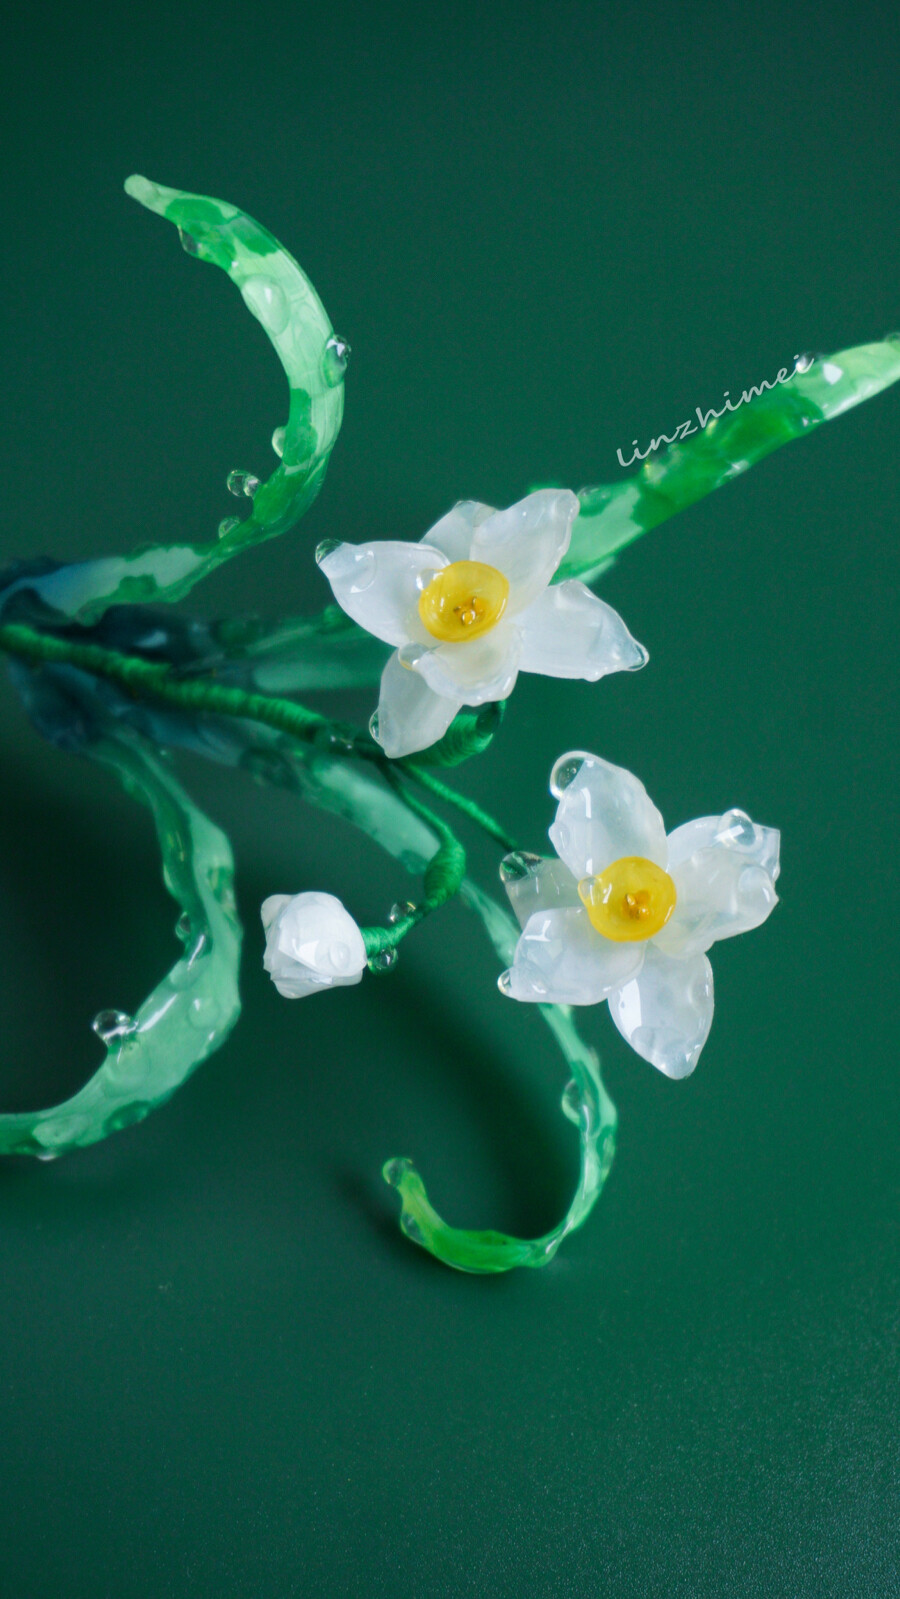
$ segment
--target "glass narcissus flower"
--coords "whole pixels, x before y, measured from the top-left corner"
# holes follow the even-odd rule
[[[549,834],[558,858],[513,854],[501,865],[501,875],[522,930],[510,969],[498,980],[504,994],[523,1001],[585,1005],[607,1000],[615,1025],[637,1053],[670,1077],[681,1078],[693,1071],[710,1029],[713,1012],[713,978],[706,952],[714,942],[760,926],[778,902],[774,884],[779,872],[780,832],[756,824],[740,809],[687,822],[666,835],[662,817],[636,776],[596,756],[574,751],[556,761],[550,789],[560,802]]]
[[[361,545],[323,544],[316,555],[339,605],[364,629],[395,648],[382,674],[379,704],[371,731],[388,756],[396,758],[427,748],[441,738],[460,708],[507,698],[520,671],[594,681],[613,671],[636,669],[645,663],[648,653],[634,639],[618,614],[577,579],[550,585],[567,550],[580,502],[571,491],[539,490],[500,512],[474,501],[460,502],[417,543],[387,541]]]
[[[269,896],[261,905],[261,918],[266,934],[266,945],[263,962],[279,993],[290,1000],[326,989],[359,983],[367,960],[364,942],[358,925],[337,897],[324,892],[306,891],[292,896],[282,894]]]

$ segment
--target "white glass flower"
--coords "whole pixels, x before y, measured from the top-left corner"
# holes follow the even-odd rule
[[[611,671],[638,669],[648,658],[616,612],[577,580],[550,585],[568,547],[579,499],[567,490],[539,490],[501,512],[475,501],[461,502],[433,526],[420,543],[386,542],[321,546],[318,559],[339,604],[359,625],[396,649],[384,669],[373,734],[388,756],[397,758],[428,747],[440,739],[461,707],[507,698],[520,670],[559,677],[597,680]]]
[[[522,930],[510,969],[500,977],[501,990],[514,999],[585,1006],[607,999],[615,1025],[637,1053],[670,1077],[681,1078],[693,1071],[710,1029],[713,1012],[713,979],[706,952],[714,942],[761,925],[778,901],[774,886],[779,870],[779,831],[754,824],[740,809],[688,822],[666,835],[662,818],[636,776],[596,756],[574,751],[556,761],[550,789],[560,801],[550,834],[558,859],[516,854],[505,859],[500,872]]]
[[[338,898],[327,893],[308,891],[293,896],[281,894],[268,897],[261,906],[261,919],[267,936],[263,964],[280,994],[289,999],[299,998],[324,989],[359,983],[367,959],[360,928]]]

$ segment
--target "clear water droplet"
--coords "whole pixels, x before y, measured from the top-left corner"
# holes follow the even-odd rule
[[[379,736],[380,726],[378,712],[376,711],[371,716],[368,723],[368,729],[371,736],[375,742],[380,742]]]
[[[242,296],[248,308],[271,334],[281,333],[287,326],[290,319],[290,307],[285,293],[275,280],[262,275],[256,275],[246,280],[241,287]]]
[[[258,477],[247,471],[235,469],[229,472],[226,481],[229,492],[238,497],[245,496],[252,499],[261,484]]]
[[[199,256],[199,246],[197,240],[185,230],[179,226],[178,231],[181,245],[185,252],[194,257]]]
[[[221,540],[226,537],[236,528],[240,525],[240,518],[232,516],[224,518],[219,524],[218,529],[218,536]]]
[[[395,968],[399,959],[397,950],[393,948],[386,948],[372,956],[368,964],[371,971],[380,975],[388,972]]]
[[[561,1104],[563,1112],[570,1121],[577,1125],[581,1122],[583,1099],[581,1091],[576,1081],[572,1078],[566,1085],[561,1098]]]
[[[715,836],[715,842],[740,850],[747,851],[755,847],[757,840],[757,829],[748,814],[738,809],[731,809],[720,818]]]
[[[191,936],[192,932],[192,925],[189,913],[183,912],[179,917],[175,927],[175,933],[177,938],[183,942],[187,942]]]
[[[514,851],[507,855],[500,863],[499,872],[501,882],[505,883],[518,882],[529,876],[539,867],[542,858],[530,852],[522,851]]]
[[[336,335],[332,335],[326,343],[323,361],[323,369],[326,382],[332,387],[336,386],[342,381],[348,365],[351,352],[350,347],[346,340]]]
[[[407,1157],[397,1157],[387,1161],[382,1169],[383,1178],[391,1187],[399,1187],[405,1174],[412,1169],[412,1161]]]
[[[392,905],[388,913],[387,920],[390,925],[395,925],[416,912],[416,905],[410,901],[404,902],[397,902]]]
[[[810,352],[804,352],[794,356],[794,373],[802,375],[809,371],[814,363],[816,358],[814,354]]]
[[[510,970],[506,970],[500,974],[497,980],[497,985],[501,993],[507,996],[511,994],[512,975]]]
[[[559,758],[553,767],[550,778],[550,792],[557,798],[561,798],[566,789],[570,786],[584,762],[591,757],[584,751],[570,751]]]
[[[333,551],[339,548],[343,541],[333,538],[329,538],[320,542],[316,548],[315,553],[315,559],[317,564],[321,565]]]
[[[127,1037],[136,1031],[136,1024],[133,1018],[126,1013],[111,1009],[98,1012],[91,1024],[92,1029],[101,1041],[108,1044],[117,1039]]]
[[[275,454],[280,458],[283,456],[286,437],[286,426],[280,425],[273,430],[271,441],[272,448]]]

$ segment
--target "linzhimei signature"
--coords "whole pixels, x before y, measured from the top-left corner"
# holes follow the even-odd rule
[[[720,412],[712,408],[704,413],[699,406],[694,409],[701,430],[707,427],[711,420],[720,418],[727,411],[735,412],[740,406],[799,373],[808,372],[815,358],[808,355],[796,356],[793,369],[781,368],[772,383],[766,380],[743,391],[737,403],[730,400],[730,391],[724,391],[725,404]],[[620,448],[615,452],[622,467],[628,467],[638,460],[642,461],[664,444],[671,444],[697,432],[698,428],[689,419],[679,424],[672,437],[664,434],[652,439],[647,449],[643,453],[637,449],[638,439],[632,440],[633,454],[629,460],[624,459]]]

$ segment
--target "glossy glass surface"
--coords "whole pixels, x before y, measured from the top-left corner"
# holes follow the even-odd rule
[[[253,775],[280,765],[259,751],[241,772],[178,755],[178,779],[233,844],[245,938],[244,1015],[225,1046],[143,1124],[57,1161],[2,1164],[3,1585],[15,1599],[386,1599],[399,1593],[447,1599],[883,1599],[897,1586],[897,1132],[900,1102],[891,1002],[896,985],[896,460],[897,388],[792,442],[622,553],[599,590],[652,652],[648,669],[587,684],[520,678],[495,745],[452,781],[504,814],[523,849],[549,855],[547,772],[561,750],[589,747],[638,772],[669,823],[738,806],[784,830],[783,900],[764,932],[715,946],[717,1020],[694,1076],[679,1084],[637,1061],[600,1006],[584,1027],[620,1112],[618,1159],[591,1224],[569,1238],[550,1268],[485,1279],[447,1271],[397,1233],[397,1200],[378,1175],[387,1155],[413,1156],[436,1206],[457,1225],[536,1238],[558,1224],[578,1180],[577,1133],[558,1109],[568,1070],[538,1017],[480,986],[489,945],[463,906],[423,925],[390,975],[296,1006],[279,999],[262,967],[261,901],[303,880],[326,885],[373,923],[420,888],[415,876],[349,833],[337,810],[328,818]],[[302,529],[218,568],[189,609],[296,619],[255,654],[270,693],[320,694],[319,616],[329,597],[311,556],[319,540],[418,539],[461,496],[505,506],[536,481],[582,485],[630,480],[615,456],[811,350],[875,343],[898,324],[896,29],[891,7],[725,8],[598,8],[590,3],[373,9],[340,0],[311,14],[225,5],[21,11],[8,26],[2,556],[113,557],[143,542],[213,541],[218,520],[253,509],[225,489],[234,467],[265,480],[288,397],[273,351],[224,274],[181,254],[175,230],[116,195],[128,167],[238,202],[289,244],[352,345],[352,409]],[[150,814],[106,771],[46,746],[0,682],[0,937],[4,1112],[62,1102],[106,1055],[89,1024],[104,1007],[131,1014],[179,956]],[[339,630],[345,697],[326,703],[364,725],[389,648]],[[835,883],[865,882],[874,860],[883,883],[856,939]],[[471,868],[487,877],[506,848],[476,845]]]

